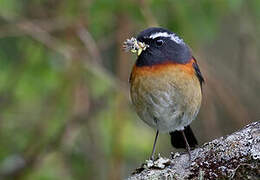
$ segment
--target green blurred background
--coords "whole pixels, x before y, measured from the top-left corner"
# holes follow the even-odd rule
[[[150,26],[162,26],[174,31],[188,43],[198,61],[206,81],[204,88],[204,98],[199,117],[191,124],[201,144],[232,132],[253,121],[257,121],[260,116],[260,69],[260,0],[254,0],[131,0],[0,0],[0,179],[44,180],[55,179],[69,180],[80,179],[120,179],[126,177],[150,155],[155,132],[138,118],[130,102],[128,78],[136,57],[122,50],[123,41]],[[168,134],[160,134],[157,151],[168,157],[173,150]]]

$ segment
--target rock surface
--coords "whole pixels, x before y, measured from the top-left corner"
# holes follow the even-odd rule
[[[201,180],[206,179],[260,179],[260,122],[255,122],[232,134],[212,141],[203,145],[202,147],[194,149],[191,153],[191,160],[189,161],[188,154],[184,154],[174,153],[170,159],[161,157],[159,155],[158,159],[153,162],[150,160],[147,161],[130,176],[127,180],[136,180],[143,179],[141,180],[160,179],[165,180],[178,179],[197,179]]]

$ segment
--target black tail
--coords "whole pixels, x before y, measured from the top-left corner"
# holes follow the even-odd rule
[[[178,148],[186,148],[186,144],[183,136],[181,132],[182,131],[173,131],[175,132],[170,132],[171,139],[171,143],[173,147]],[[191,126],[188,126],[184,128],[184,132],[187,140],[191,148],[195,148],[198,143],[190,127]]]

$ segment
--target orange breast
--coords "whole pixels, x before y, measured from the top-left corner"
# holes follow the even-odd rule
[[[180,64],[169,62],[162,64],[150,66],[138,67],[135,65],[132,70],[132,72],[130,78],[130,83],[137,76],[160,76],[160,74],[164,74],[171,71],[174,73],[175,72],[179,72],[186,73],[187,76],[193,76],[195,75],[195,71],[193,67],[193,63],[196,62],[192,59],[189,63],[185,64]]]

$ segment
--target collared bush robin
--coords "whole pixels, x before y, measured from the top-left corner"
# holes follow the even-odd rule
[[[166,29],[157,27],[152,27],[141,32],[136,38],[132,38],[125,41],[124,46],[126,50],[134,52],[138,55],[136,62],[132,70],[129,81],[130,83],[130,91],[132,102],[139,117],[146,123],[157,130],[152,152],[151,159],[154,159],[155,148],[159,132],[165,132],[170,134],[172,145],[176,148],[186,148],[190,156],[190,147],[194,148],[198,143],[190,127],[190,123],[195,119],[200,109],[202,98],[202,85],[204,80],[196,60],[192,55],[189,47],[185,44],[183,40],[174,33]]]

